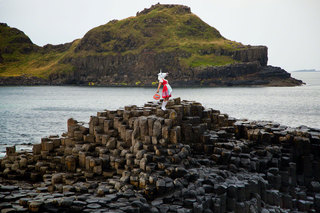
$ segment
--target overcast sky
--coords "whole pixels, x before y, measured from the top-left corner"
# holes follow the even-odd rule
[[[251,45],[267,45],[269,52],[269,65],[279,66],[289,71],[304,69],[315,69],[320,70],[320,0],[196,0],[173,0],[169,1],[153,0],[41,0],[0,0],[0,21],[25,32],[35,44],[42,46],[48,43],[55,44],[66,43],[78,38],[82,38],[87,31],[94,27],[104,24],[113,19],[122,19],[131,16],[135,16],[136,12],[159,2],[164,3],[183,4],[191,7],[191,11],[203,20],[220,31],[222,35],[228,39]]]

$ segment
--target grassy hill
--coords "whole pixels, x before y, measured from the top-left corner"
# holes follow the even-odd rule
[[[167,52],[181,50],[188,53],[189,57],[183,59],[182,62],[187,66],[224,65],[236,62],[231,57],[219,56],[213,54],[209,55],[200,54],[206,51],[223,50],[231,52],[239,49],[243,49],[247,47],[239,43],[225,39],[217,30],[204,22],[198,17],[190,12],[190,8],[183,6],[176,6],[168,7],[168,5],[162,5],[158,4],[137,14],[137,16],[128,18],[120,21],[115,20],[90,30],[84,37],[76,49],[76,56],[83,54],[87,55],[106,54],[119,54],[123,55],[130,54],[138,54],[146,50],[158,53],[163,51]]]
[[[225,39],[217,30],[204,22],[198,17],[190,12],[189,7],[174,5],[170,6],[158,4],[137,14],[137,16],[124,19],[119,21],[115,20],[90,30],[82,39],[74,41],[66,48],[57,48],[39,47],[31,42],[31,40],[21,31],[15,28],[11,28],[5,24],[0,24],[0,52],[4,60],[0,65],[0,76],[4,77],[25,75],[44,78],[48,78],[51,73],[60,72],[70,72],[75,68],[70,64],[62,62],[64,58],[74,58],[90,56],[94,56],[139,54],[144,51],[161,52],[182,51],[189,57],[181,57],[180,64],[185,67],[194,67],[231,64],[237,62],[231,56],[208,54],[202,53],[225,50],[229,52],[247,47],[239,43]]]
[[[67,55],[73,52],[76,45],[79,41],[73,42],[73,45],[66,45],[71,47],[65,48],[61,48],[62,45],[52,46],[54,45],[47,45],[43,47],[40,47],[32,43],[28,36],[27,36],[21,31],[15,28],[12,28],[2,23],[0,25],[0,53],[3,60],[0,64],[0,77],[23,76],[34,76],[44,78],[48,78],[52,72],[63,71],[67,72],[72,70],[72,66],[67,64],[60,63],[60,60]]]

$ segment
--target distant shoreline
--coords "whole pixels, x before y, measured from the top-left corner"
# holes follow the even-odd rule
[[[291,71],[294,72],[320,72],[319,70],[311,69],[307,70],[301,70]]]

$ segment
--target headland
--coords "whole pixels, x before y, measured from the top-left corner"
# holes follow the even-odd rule
[[[65,44],[53,45],[49,44],[42,47],[33,44],[30,38],[21,31],[4,23],[0,23],[0,85],[69,85],[120,86],[149,87],[157,84],[156,76],[160,69],[164,72],[169,72],[171,77],[170,84],[176,87],[205,86],[209,87],[224,86],[295,86],[303,84],[302,81],[292,78],[290,74],[281,68],[268,65],[268,47],[261,45],[256,46],[246,45],[239,42],[229,40],[222,36],[218,30],[204,22],[196,15],[191,12],[191,8],[183,5],[163,4],[157,4],[138,12],[135,16],[120,20],[113,20],[103,25],[94,28],[87,32],[84,37]]]

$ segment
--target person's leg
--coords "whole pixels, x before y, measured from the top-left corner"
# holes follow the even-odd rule
[[[167,96],[166,98],[164,98],[161,109],[164,110],[166,110],[166,106],[169,99]]]
[[[165,98],[164,97],[161,107],[162,110],[166,110],[165,106],[166,104]]]

